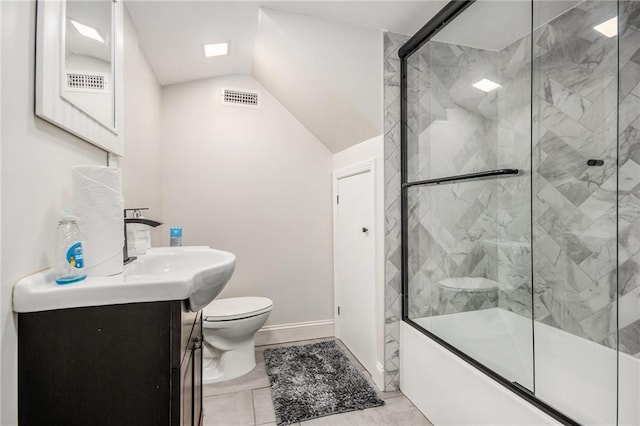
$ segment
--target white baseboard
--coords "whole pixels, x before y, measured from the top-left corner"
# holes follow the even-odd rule
[[[381,363],[377,362],[375,366],[374,370],[372,374],[372,378],[374,382],[379,389],[383,391],[385,387],[384,384],[384,367]]]
[[[305,340],[332,337],[334,337],[334,319],[326,320],[305,322],[267,326],[263,327],[256,333],[255,340],[255,345],[258,346],[284,343]]]

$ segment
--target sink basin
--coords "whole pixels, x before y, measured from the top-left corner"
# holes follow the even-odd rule
[[[143,256],[139,257],[125,268],[124,277],[125,281],[134,282],[152,280],[159,276],[164,280],[179,282],[187,281],[190,285],[189,299],[189,306],[192,311],[198,311],[211,302],[222,290],[234,272],[235,266],[235,254],[219,250],[215,250],[205,246],[193,246],[191,247],[176,247],[152,248]]]
[[[13,307],[15,312],[30,312],[88,306],[173,300],[186,300],[191,311],[198,311],[212,301],[222,290],[232,275],[235,267],[235,254],[202,246],[187,247],[152,248],[144,255],[127,265],[123,274],[107,277],[90,277],[78,283],[60,286],[55,283],[54,269],[50,269],[24,278],[15,285],[13,295]]]

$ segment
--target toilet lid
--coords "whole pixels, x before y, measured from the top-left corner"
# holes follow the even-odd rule
[[[203,309],[203,317],[204,321],[220,321],[246,318],[270,311],[273,304],[272,300],[262,297],[236,297],[238,298],[217,299],[213,301]]]

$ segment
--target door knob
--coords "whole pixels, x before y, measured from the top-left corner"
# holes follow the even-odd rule
[[[363,233],[367,233],[368,232],[368,228],[364,227],[362,227],[362,231]]]

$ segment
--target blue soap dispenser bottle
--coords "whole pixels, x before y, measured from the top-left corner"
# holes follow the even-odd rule
[[[181,247],[182,245],[182,227],[171,227],[170,230],[170,247]]]

